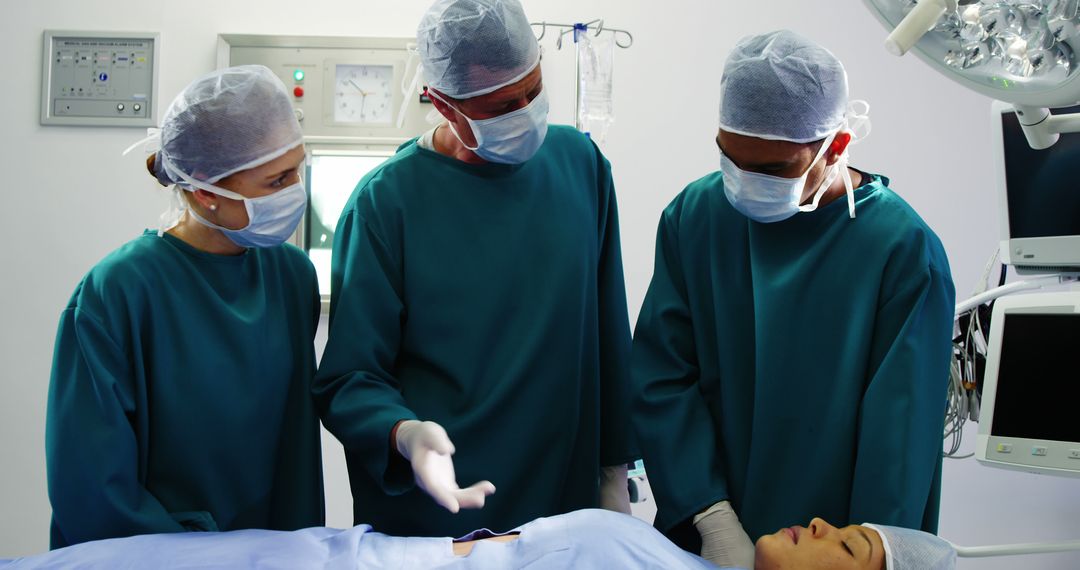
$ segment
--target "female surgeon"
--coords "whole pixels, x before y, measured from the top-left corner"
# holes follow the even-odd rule
[[[146,162],[160,184],[174,186],[176,202],[158,230],[148,230],[104,258],[81,280],[60,318],[49,389],[46,440],[49,497],[53,508],[51,548],[99,539],[154,533],[258,528],[288,530],[324,524],[319,425],[308,390],[315,370],[314,338],[319,312],[316,276],[309,259],[298,249],[285,243],[303,215],[307,199],[300,175],[305,156],[301,131],[283,83],[265,66],[245,66],[220,70],[193,82],[171,103],[160,130],[160,150]]]

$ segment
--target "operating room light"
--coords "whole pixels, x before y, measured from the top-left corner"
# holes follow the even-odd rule
[[[1080,104],[1080,73],[1075,49],[1080,48],[1080,0],[863,0],[890,33],[884,48],[898,57],[911,51],[941,73],[976,92],[1011,104],[1015,107],[1029,144],[1036,149],[1046,148],[1057,142],[1059,133],[1080,132],[1080,114],[1056,116],[1049,109]]]
[[[889,50],[899,56],[910,48],[941,71],[987,95],[1012,103],[1043,107],[1071,105],[1080,101],[1080,86],[1077,57],[1073,47],[1080,47],[1080,0],[864,0],[889,30],[896,30],[887,44]]]

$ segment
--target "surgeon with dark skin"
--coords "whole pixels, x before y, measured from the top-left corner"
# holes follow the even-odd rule
[[[690,184],[662,213],[657,234],[654,274],[636,325],[633,348],[634,420],[658,509],[656,525],[675,542],[721,566],[749,567],[754,559],[754,538],[817,515],[841,525],[867,521],[934,532],[937,526],[943,423],[955,296],[946,254],[936,234],[881,176],[848,166],[848,145],[867,134],[866,107],[848,101],[847,74],[833,53],[791,32],[781,31],[741,39],[729,56],[721,83],[720,126],[716,140],[720,169]]]

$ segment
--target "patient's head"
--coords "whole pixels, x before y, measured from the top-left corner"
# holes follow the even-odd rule
[[[807,527],[790,527],[760,538],[756,545],[755,570],[777,570],[790,569],[811,570],[824,569],[847,570],[952,570],[955,566],[955,551],[946,541],[925,532],[878,525],[852,525],[838,529],[819,518],[814,518]]]
[[[755,570],[775,570],[790,569],[881,570],[885,568],[885,552],[881,538],[874,530],[853,524],[839,530],[820,518],[815,518],[805,527],[798,526],[782,529],[774,534],[761,537],[756,544]]]

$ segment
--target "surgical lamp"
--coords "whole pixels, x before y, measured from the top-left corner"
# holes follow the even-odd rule
[[[1080,49],[1080,0],[863,0],[868,7],[891,33],[884,45],[891,54],[901,56],[911,49],[932,67],[953,80],[977,92],[1014,105],[1029,144],[1036,149],[1045,149],[1056,143],[1061,133],[1080,132],[1080,114],[1054,116],[1049,109],[1080,103],[1080,62],[1074,49]]]

